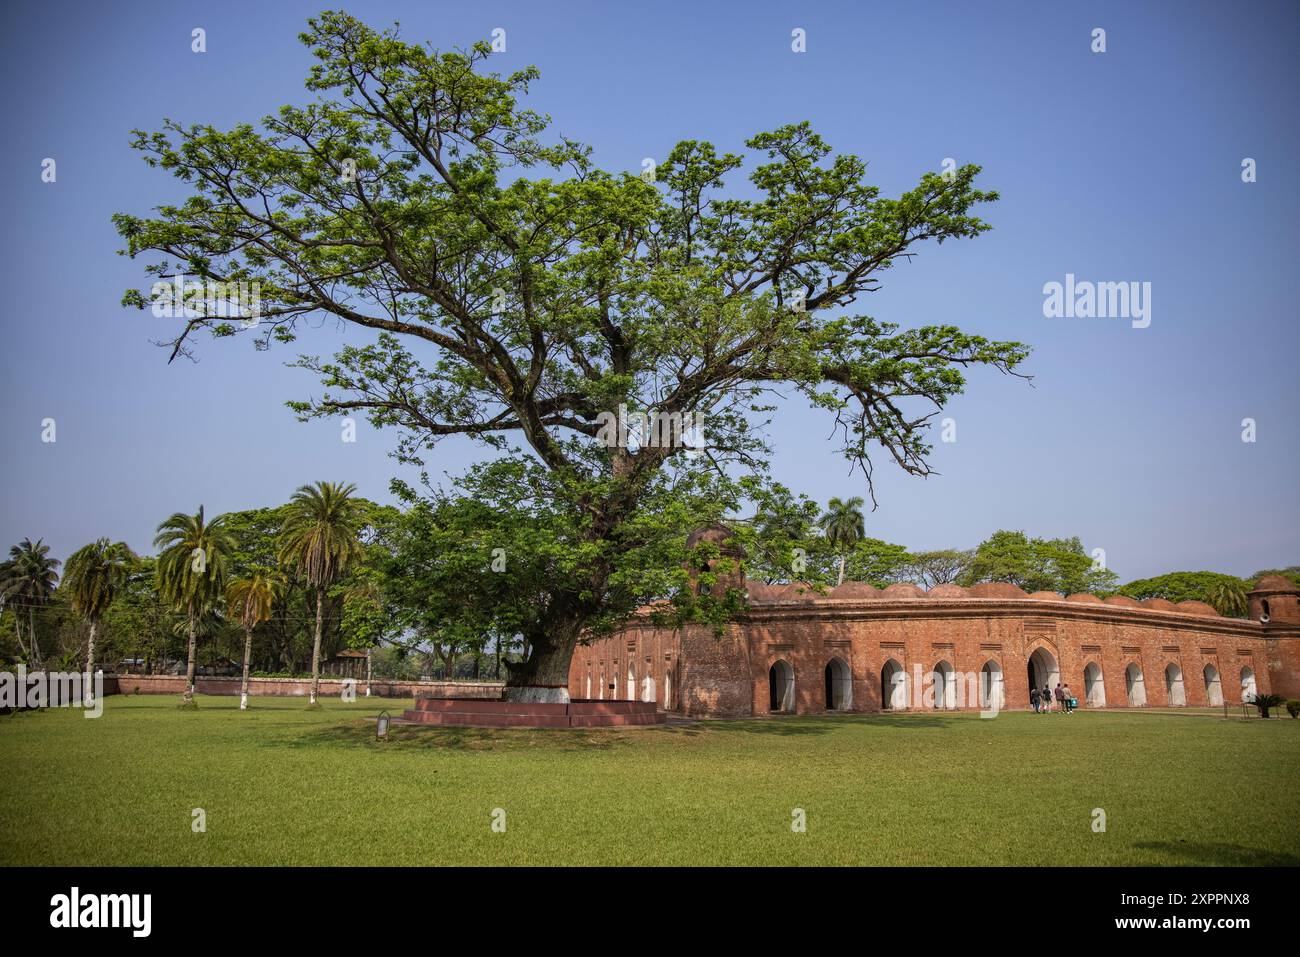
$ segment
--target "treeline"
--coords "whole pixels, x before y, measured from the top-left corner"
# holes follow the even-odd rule
[[[0,652],[7,663],[61,670],[83,670],[91,660],[110,671],[126,660],[143,673],[241,671],[254,675],[317,675],[322,662],[348,649],[364,650],[376,678],[499,677],[503,662],[519,645],[508,636],[500,639],[486,626],[467,641],[463,626],[441,628],[436,614],[447,602],[425,597],[418,583],[426,558],[427,504],[403,510],[357,497],[352,486],[322,482],[301,488],[290,503],[208,517],[201,506],[194,514],[177,513],[158,526],[157,555],[138,555],[123,543],[101,539],[78,550],[62,568],[42,540],[18,542],[0,566]]]
[[[824,511],[805,497],[796,497],[777,485],[774,493],[762,502],[755,517],[735,526],[744,543],[748,575],[772,584],[799,581],[830,588],[842,581],[862,581],[882,588],[895,583],[913,583],[925,589],[951,583],[967,587],[988,581],[1014,584],[1028,592],[1048,591],[1066,595],[1086,592],[1102,597],[1118,594],[1136,599],[1163,598],[1173,602],[1195,600],[1208,603],[1225,616],[1246,617],[1248,592],[1259,578],[1276,573],[1300,584],[1300,566],[1261,570],[1246,578],[1213,571],[1176,572],[1119,585],[1119,577],[1105,565],[1104,555],[1087,552],[1079,538],[1037,538],[1016,530],[999,530],[973,548],[918,551],[866,535],[862,498],[832,499]]]
[[[0,566],[0,653],[7,663],[79,671],[94,661],[112,670],[125,659],[145,673],[185,671],[189,676],[220,668],[253,674],[318,676],[323,662],[348,649],[365,651],[367,670],[378,678],[496,678],[530,651],[521,635],[535,633],[549,611],[546,599],[555,582],[579,567],[581,546],[560,519],[543,509],[492,505],[472,496],[425,498],[394,482],[402,507],[382,506],[357,496],[351,486],[322,482],[300,488],[285,504],[209,517],[203,511],[174,514],[159,525],[155,555],[137,555],[123,543],[100,539],[74,552],[63,569],[41,541],[22,540]],[[1075,538],[1044,539],[1001,529],[973,548],[919,551],[867,536],[862,499],[831,500],[826,510],[777,486],[750,519],[729,522],[751,579],[832,587],[845,580],[879,586],[908,581],[927,589],[946,583],[1008,582],[1030,591],[1207,601],[1226,616],[1245,616],[1247,592],[1256,578],[1276,572],[1300,583],[1300,567],[1262,571],[1246,579],[1215,572],[1176,572],[1119,586],[1117,576]],[[663,549],[647,549],[618,586],[679,601],[687,590],[678,524],[663,523]]]

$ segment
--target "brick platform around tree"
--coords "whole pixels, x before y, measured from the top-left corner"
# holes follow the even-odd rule
[[[527,727],[531,728],[632,726],[662,724],[666,722],[666,717],[653,703],[627,700],[573,700],[568,703],[525,703],[502,700],[487,700],[422,695],[417,697],[414,708],[407,710],[402,717],[402,722],[421,725],[484,727]]]

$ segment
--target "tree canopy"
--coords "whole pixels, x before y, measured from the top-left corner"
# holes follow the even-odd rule
[[[541,594],[531,662],[512,674],[512,684],[544,686],[558,682],[583,629],[630,611],[644,584],[666,573],[642,560],[663,551],[659,541],[707,518],[711,507],[658,520],[659,509],[680,490],[689,502],[736,499],[735,476],[763,474],[771,452],[762,426],[779,388],[804,398],[834,422],[841,450],[872,490],[873,449],[914,475],[929,474],[927,430],[934,415],[966,387],[965,369],[978,365],[1013,374],[1029,350],[941,324],[910,329],[845,310],[928,243],[977,236],[990,227],[974,213],[998,194],[975,187],[979,166],[922,175],[917,186],[891,199],[865,180],[866,162],[833,149],[805,122],[751,136],[746,157],[693,139],[669,148],[651,178],[598,169],[587,146],[548,132],[548,118],[520,104],[539,72],[531,67],[503,77],[487,71],[488,44],[443,53],[331,11],[311,20],[302,38],[317,60],[306,82],[318,99],[227,130],[168,121],[156,132],[136,131],[134,144],[147,162],[183,180],[193,193],[147,217],[123,213],[114,218],[130,256],[147,256],[155,288],[127,292],[124,302],[141,308],[167,294],[179,273],[211,283],[257,286],[258,305],[224,308],[206,292],[186,295],[170,355],[189,353],[196,331],[252,337],[259,347],[294,340],[299,322],[323,315],[371,331],[371,341],[346,345],[330,360],[304,355],[297,363],[321,376],[324,394],[291,404],[302,418],[358,413],[398,431],[397,457],[415,463],[446,435],[468,435],[502,453],[500,470],[469,478],[470,484],[515,482],[515,500],[552,502],[536,519],[562,522],[580,560]],[[647,416],[650,429],[610,430],[611,416]],[[739,192],[731,180],[748,165],[749,187]]]

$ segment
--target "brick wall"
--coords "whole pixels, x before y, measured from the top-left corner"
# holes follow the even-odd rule
[[[375,680],[371,682],[371,695],[399,698],[413,697],[418,693],[457,697],[495,698],[500,696],[503,684],[498,682],[397,681]],[[185,688],[185,676],[106,675],[105,680],[105,694],[132,694],[138,689],[140,694],[182,694]],[[307,696],[310,689],[310,678],[250,678],[250,696]],[[196,693],[215,695],[239,695],[241,679],[237,677],[196,677]],[[344,678],[322,677],[320,681],[320,695],[337,697],[342,693]],[[363,678],[355,682],[358,696],[364,696],[366,686]]]
[[[1060,681],[1086,707],[1090,688],[1098,706],[1103,693],[1105,707],[1166,707],[1181,702],[1188,706],[1240,705],[1243,669],[1249,669],[1258,692],[1300,697],[1300,625],[1222,618],[1200,603],[1139,602],[1090,596],[1025,595],[1013,586],[977,586],[969,591],[945,585],[928,594],[912,586],[894,586],[871,597],[843,599],[786,592],[752,603],[748,613],[718,638],[707,628],[664,629],[637,618],[616,635],[577,648],[570,673],[570,694],[585,698],[587,674],[604,697],[640,697],[685,715],[738,716],[770,713],[770,669],[780,660],[793,671],[793,711],[803,714],[827,711],[826,668],[833,658],[841,659],[849,671],[848,710],[866,712],[882,710],[882,671],[890,661],[905,671],[913,709],[924,706],[914,675],[950,668],[968,707],[980,707],[978,685],[985,668],[1000,674],[1004,708],[1029,708],[1029,660],[1038,652],[1041,680]],[[636,696],[627,693],[626,672],[631,666],[637,675]],[[645,677],[650,677],[655,697],[646,698]],[[1137,703],[1139,686],[1145,693],[1145,705]]]

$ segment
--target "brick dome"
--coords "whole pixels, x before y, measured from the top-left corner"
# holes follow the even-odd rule
[[[882,597],[886,598],[895,599],[924,598],[925,594],[919,587],[914,584],[908,583],[895,583],[885,588],[882,593]]]
[[[1141,606],[1148,609],[1166,611],[1177,611],[1177,606],[1171,602],[1163,598],[1153,597],[1141,601]]]
[[[963,598],[970,597],[970,593],[968,589],[958,585],[950,583],[946,583],[931,588],[928,592],[928,597],[935,598]]]
[[[969,589],[969,596],[979,598],[995,598],[1018,599],[1028,597],[1024,590],[1013,584],[998,582],[976,584]]]
[[[847,598],[868,599],[881,597],[881,590],[865,582],[847,581],[830,590],[829,597],[841,599]]]
[[[1300,589],[1291,581],[1283,576],[1274,574],[1262,577],[1250,591],[1257,592],[1273,592],[1300,593]]]

